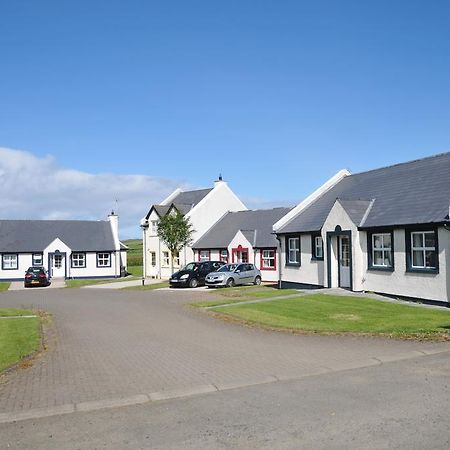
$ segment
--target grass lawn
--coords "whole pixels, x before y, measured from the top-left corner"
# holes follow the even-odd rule
[[[131,275],[124,278],[110,278],[88,279],[84,279],[66,280],[66,286],[69,288],[77,288],[83,286],[109,283],[113,283],[132,280],[142,278],[142,266],[132,266],[127,268]]]
[[[36,315],[32,310],[9,309],[0,309],[0,372],[16,363],[39,348],[40,338],[40,317],[30,318],[1,319],[5,317],[31,315]]]
[[[10,283],[11,282],[0,282],[0,292],[5,291],[7,291],[9,289]]]
[[[214,310],[215,312],[236,318],[250,324],[255,324],[270,328],[328,334],[337,333],[349,333],[379,335],[386,335],[403,338],[441,339],[450,340],[450,311],[434,309],[391,303],[360,297],[335,296],[323,294],[315,294],[281,300],[250,304],[228,306]]]
[[[216,293],[225,298],[221,299],[210,300],[193,303],[192,306],[197,307],[205,307],[216,306],[239,302],[256,299],[270,298],[290,295],[298,293],[300,291],[293,289],[284,289],[282,290],[278,289],[272,285],[266,286],[261,285],[259,286],[243,286],[232,288],[222,288],[210,289],[211,293]]]

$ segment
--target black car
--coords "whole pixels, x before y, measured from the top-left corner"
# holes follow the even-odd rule
[[[204,285],[206,276],[211,272],[215,271],[226,263],[219,261],[206,261],[204,262],[193,262],[188,264],[182,269],[172,275],[169,281],[171,287],[190,287],[194,288],[200,285]]]
[[[34,267],[29,267],[25,274],[24,283],[24,287],[39,286],[48,286],[50,283],[48,278],[47,273],[43,267],[39,267],[33,266]]]

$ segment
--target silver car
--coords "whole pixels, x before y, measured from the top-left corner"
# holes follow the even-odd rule
[[[253,284],[257,285],[261,284],[261,272],[253,264],[243,263],[237,264],[227,264],[223,266],[215,272],[212,272],[207,275],[205,281],[206,286],[211,287],[232,287],[236,285]]]

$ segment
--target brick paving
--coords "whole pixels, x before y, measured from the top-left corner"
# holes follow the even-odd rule
[[[30,307],[42,309],[52,313],[53,321],[48,333],[48,350],[38,357],[30,368],[14,370],[0,378],[0,413],[21,412],[38,408],[52,408],[75,403],[131,397],[153,392],[175,390],[211,384],[217,386],[238,385],[274,377],[281,379],[301,377],[327,370],[338,370],[369,365],[375,361],[390,361],[410,357],[411,353],[449,351],[450,344],[349,337],[303,336],[259,330],[221,321],[186,306],[200,297],[203,301],[206,294],[197,295],[195,291],[178,292],[164,291],[126,291],[83,289],[56,289],[27,292],[7,292],[0,294],[0,307]]]

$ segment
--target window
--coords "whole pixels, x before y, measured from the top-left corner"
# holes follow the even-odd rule
[[[433,231],[423,231],[418,232],[411,232],[411,269],[437,269],[437,258],[435,232]]]
[[[393,267],[392,248],[392,242],[391,233],[382,233],[378,234],[373,233],[372,236],[372,267]]]
[[[287,258],[287,262],[286,260],[287,265],[300,265],[300,237],[288,237],[287,240],[287,250],[286,254]]]
[[[158,224],[158,220],[152,220],[150,226],[151,231],[151,235],[157,235]]]
[[[155,267],[156,265],[156,252],[150,252],[150,260],[151,266]]]
[[[32,255],[32,266],[43,266],[43,255],[40,253],[36,253]]]
[[[210,259],[210,251],[208,250],[200,250],[199,253],[199,261],[201,262],[205,261],[209,261]]]
[[[232,249],[232,255],[233,263],[247,263],[249,258],[248,253],[248,248],[244,248],[240,245],[236,248]]]
[[[17,270],[18,268],[18,255],[16,254],[3,254],[2,259],[2,269],[5,270]]]
[[[275,249],[262,249],[261,252],[261,270],[276,270],[276,253]]]
[[[86,257],[85,253],[72,253],[71,258],[71,267],[74,268],[82,268],[86,267]]]
[[[97,253],[97,267],[111,267],[111,254],[109,253]]]
[[[312,257],[313,260],[323,260],[324,257],[323,252],[323,242],[322,238],[320,234],[315,233],[311,235],[311,239]]]
[[[180,265],[180,261],[179,252],[175,252],[177,253],[174,253],[173,258],[173,262],[174,266],[179,267]]]
[[[170,261],[169,252],[167,251],[163,251],[162,254],[162,266],[168,267],[170,265]]]
[[[228,250],[226,249],[224,249],[220,251],[220,261],[227,263],[228,263]]]

